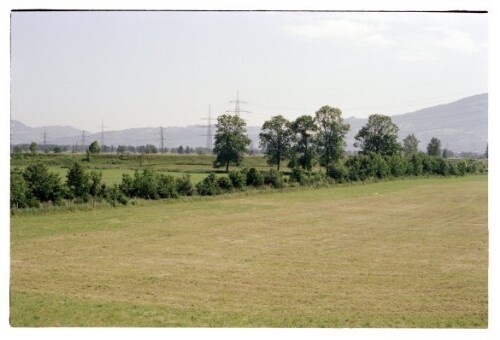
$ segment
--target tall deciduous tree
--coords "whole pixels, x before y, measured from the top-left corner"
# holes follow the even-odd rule
[[[378,114],[372,114],[369,118],[365,126],[361,128],[355,137],[357,141],[354,145],[356,147],[360,147],[364,153],[373,152],[383,155],[392,155],[397,154],[401,149],[401,145],[397,142],[398,132],[399,128],[394,124],[389,116]]]
[[[224,166],[228,172],[230,163],[231,164],[239,165],[243,159],[243,155],[247,147],[250,143],[250,139],[247,137],[245,128],[246,124],[244,120],[237,116],[225,114],[218,117],[216,127],[215,141],[213,150],[216,155],[216,159],[213,166],[217,168]]]
[[[279,172],[281,161],[287,159],[291,147],[293,134],[291,130],[291,123],[281,115],[278,115],[265,122],[262,127],[261,132],[259,135],[260,141],[260,146],[267,157],[268,164],[273,165],[277,165],[277,169]]]
[[[403,141],[403,147],[404,153],[408,155],[414,153],[418,152],[418,147],[419,141],[414,134],[409,134]]]
[[[427,154],[431,156],[441,156],[441,142],[438,138],[434,137],[433,137],[429,143],[427,147]]]
[[[30,146],[29,144],[29,149],[31,153],[32,154],[36,154],[38,151],[38,147],[37,143],[33,142],[31,142]]]
[[[291,160],[289,164],[290,167],[300,166],[304,169],[310,170],[314,164],[313,164],[316,154],[314,146],[314,140],[317,129],[312,116],[304,115],[299,117],[291,124],[291,128],[294,135],[294,144],[292,147],[292,152]]]
[[[330,163],[339,161],[344,155],[345,142],[344,138],[350,128],[349,124],[344,123],[341,110],[340,109],[328,106],[323,106],[315,113],[315,121],[318,130],[317,139],[318,151],[320,155],[320,164],[327,167]]]

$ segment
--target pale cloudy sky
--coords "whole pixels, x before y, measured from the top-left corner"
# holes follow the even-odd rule
[[[344,116],[366,117],[373,113],[393,115],[447,102],[488,91],[488,14],[410,13],[202,12],[92,12],[13,12],[11,18],[11,117],[30,126],[69,125],[90,131],[98,131],[102,118],[108,129],[121,129],[133,127],[181,126],[204,123],[200,118],[207,115],[210,103],[213,117],[233,108],[231,102],[239,89],[241,99],[247,102],[242,108],[251,112],[244,116],[250,125],[260,125],[273,115],[281,114],[291,120],[302,114],[313,114],[322,104],[340,107]]]

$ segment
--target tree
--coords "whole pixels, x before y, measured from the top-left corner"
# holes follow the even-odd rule
[[[158,153],[158,150],[156,146],[149,144],[147,144],[144,148],[144,153],[149,154],[154,154]]]
[[[126,151],[126,147],[123,145],[119,145],[116,150],[117,153],[120,154],[124,154]]]
[[[66,176],[66,183],[69,190],[70,196],[74,198],[81,198],[85,201],[87,201],[89,197],[89,192],[91,185],[91,181],[90,177],[88,173],[86,173],[85,169],[80,162],[74,162],[72,166],[69,169]]]
[[[317,129],[312,116],[304,115],[297,118],[291,125],[292,132],[294,133],[294,145],[292,148],[292,159],[289,166],[294,167],[299,164],[304,169],[310,170],[312,168],[315,155],[314,144],[313,144],[315,133]]]
[[[58,146],[56,146],[53,148],[53,152],[57,154],[62,152],[62,148]]]
[[[443,149],[442,153],[442,157],[445,158],[449,158],[454,156],[454,153],[452,151],[445,148],[446,149]]]
[[[99,154],[101,150],[101,148],[98,142],[96,141],[94,141],[89,145],[88,150],[91,154]]]
[[[320,164],[323,166],[327,166],[333,162],[338,162],[343,157],[344,153],[345,142],[344,138],[350,128],[349,124],[344,123],[341,110],[340,109],[328,106],[323,106],[315,113],[315,122],[318,128],[317,141],[318,149],[320,156]]]
[[[262,127],[261,132],[259,135],[260,141],[260,147],[267,156],[267,161],[269,165],[277,165],[277,169],[279,172],[281,161],[287,158],[291,147],[293,134],[291,128],[291,123],[281,115],[278,115],[265,122]]]
[[[388,156],[393,155],[399,152],[401,148],[400,144],[397,142],[398,132],[399,128],[394,124],[389,116],[378,114],[372,114],[369,118],[365,126],[361,128],[355,137],[357,141],[354,145],[356,147],[360,147],[363,153],[372,152]]]
[[[409,134],[403,141],[403,149],[405,154],[408,155],[418,152],[418,147],[419,141],[414,134]]]
[[[214,152],[216,155],[216,159],[214,162],[214,167],[218,168],[225,165],[226,172],[228,172],[230,163],[232,164],[239,165],[243,159],[243,155],[247,147],[250,143],[250,139],[247,137],[245,128],[246,124],[244,120],[237,116],[225,114],[218,117],[216,126],[216,130],[214,148]]]
[[[180,154],[184,154],[184,149],[182,145],[180,145],[177,149],[177,153]]]
[[[38,151],[38,147],[37,143],[33,142],[32,141],[29,147],[29,151],[30,149],[31,154],[36,154]]]
[[[433,137],[429,143],[427,147],[427,154],[431,156],[441,156],[441,141],[437,138]]]
[[[62,199],[64,191],[58,174],[51,173],[43,163],[38,162],[28,166],[23,172],[23,177],[28,187],[30,193],[41,202],[50,201],[57,203]]]

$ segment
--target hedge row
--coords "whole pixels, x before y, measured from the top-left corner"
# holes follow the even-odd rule
[[[78,203],[108,201],[111,205],[126,204],[130,198],[161,199],[195,195],[210,196],[237,191],[242,191],[249,187],[257,188],[266,186],[277,189],[295,185],[309,186],[313,185],[320,186],[337,183],[364,181],[374,178],[380,179],[390,177],[433,175],[449,176],[488,171],[483,162],[449,160],[420,153],[416,153],[408,156],[382,156],[376,153],[366,153],[348,157],[340,162],[328,166],[325,171],[307,171],[297,167],[292,169],[287,176],[273,169],[266,171],[259,171],[254,168],[230,171],[227,176],[217,176],[211,173],[194,187],[188,174],[178,178],[148,169],[136,171],[133,176],[123,173],[121,184],[109,186],[102,183],[102,173],[85,170],[80,162],[75,162],[69,169],[64,183],[57,174],[51,173],[43,163],[32,164],[23,170],[15,169],[11,171],[11,195],[10,200],[11,208],[39,207],[42,202],[51,202],[57,205],[65,199]]]

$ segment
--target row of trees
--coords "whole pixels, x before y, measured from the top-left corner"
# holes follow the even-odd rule
[[[283,161],[288,160],[288,167],[292,168],[299,167],[306,170],[311,170],[317,163],[324,168],[339,162],[345,157],[345,137],[350,128],[349,124],[345,123],[340,109],[328,106],[323,106],[316,112],[315,116],[303,115],[292,122],[280,115],[274,116],[263,124],[259,137],[261,149],[266,156],[269,165],[277,167],[278,172]],[[408,135],[403,141],[402,146],[398,141],[398,127],[394,124],[389,116],[374,114],[369,117],[367,123],[356,133],[354,146],[360,148],[362,154],[375,153],[384,156],[391,156],[400,154],[409,155],[418,152],[419,141],[414,134]],[[214,164],[215,168],[224,167],[228,171],[230,164],[240,165],[250,141],[246,134],[245,121],[237,116],[229,115],[223,115],[218,118],[214,152],[217,156]],[[431,156],[442,156],[446,158],[452,155],[451,151],[441,149],[441,142],[434,136],[427,147],[427,154]]]

